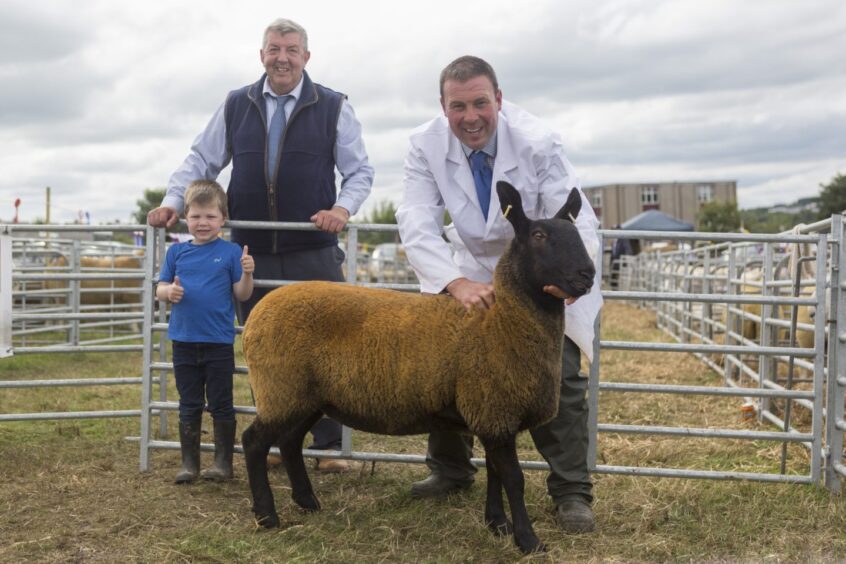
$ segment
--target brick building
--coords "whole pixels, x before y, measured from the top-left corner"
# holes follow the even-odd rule
[[[697,227],[696,218],[701,205],[709,201],[728,202],[737,202],[736,181],[711,181],[707,182],[671,182],[649,183],[609,184],[582,188],[594,209],[603,229],[609,229],[647,210],[655,209],[682,221],[690,223]]]

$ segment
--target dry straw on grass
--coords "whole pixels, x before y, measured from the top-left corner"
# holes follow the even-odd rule
[[[138,419],[12,423],[0,424],[0,561],[73,562],[153,561],[266,562],[384,562],[405,561],[511,562],[521,558],[509,539],[495,539],[483,526],[484,471],[470,492],[443,500],[416,500],[409,497],[409,483],[427,474],[421,465],[354,463],[354,473],[330,476],[311,474],[324,509],[316,514],[303,514],[292,505],[284,473],[272,472],[271,479],[285,528],[274,532],[259,532],[252,521],[243,460],[236,457],[236,480],[226,484],[202,483],[180,488],[170,482],[178,466],[178,451],[154,451],[151,473],[138,472],[138,445],[123,438],[138,434]],[[551,551],[528,560],[542,562],[642,561],[825,561],[846,559],[846,503],[817,487],[720,481],[640,478],[605,475],[595,476],[597,531],[589,535],[565,535],[557,528],[545,490],[545,473],[527,471],[526,502],[537,532]],[[598,444],[599,464],[777,472],[779,443],[602,434]],[[726,428],[758,428],[758,423],[743,421],[738,398],[606,392],[599,395],[599,422]],[[647,382],[720,386],[720,379],[690,355],[602,351],[600,376],[604,381]],[[106,387],[83,390],[4,390],[0,396],[0,412],[138,408],[138,392]],[[0,379],[67,377],[84,369],[93,377],[140,374],[139,356],[75,355],[13,358],[0,361]],[[603,339],[653,341],[666,340],[654,325],[654,314],[612,302],[603,309]],[[382,437],[355,433],[356,450],[408,453],[425,453],[425,437]],[[807,473],[808,453],[802,446],[790,445],[787,471]],[[520,435],[521,458],[539,459],[527,434]],[[238,403],[249,403],[249,390],[239,376],[236,393]],[[174,438],[175,414],[168,421]]]

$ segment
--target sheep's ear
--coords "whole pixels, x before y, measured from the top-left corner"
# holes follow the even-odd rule
[[[528,228],[528,220],[525,216],[520,195],[516,189],[510,184],[503,181],[498,181],[496,187],[503,215],[512,225],[516,235],[525,232]]]
[[[571,190],[567,200],[563,207],[556,213],[555,218],[567,220],[574,223],[580,211],[582,204],[582,199],[579,191],[576,187]]]

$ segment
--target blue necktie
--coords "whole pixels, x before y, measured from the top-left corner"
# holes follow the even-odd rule
[[[488,215],[490,201],[492,177],[492,171],[487,161],[487,155],[481,151],[473,151],[470,156],[470,162],[477,194],[484,218],[487,219]]]
[[[272,178],[279,145],[284,130],[286,125],[286,117],[284,107],[290,95],[285,95],[276,97],[277,103],[276,109],[271,119],[268,130],[267,151],[267,156],[268,178]]]

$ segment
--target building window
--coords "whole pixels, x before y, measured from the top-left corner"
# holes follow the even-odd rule
[[[601,190],[595,190],[590,193],[589,197],[591,205],[595,208],[602,208],[602,194]]]
[[[643,210],[659,209],[658,186],[645,186],[641,188],[641,204]]]
[[[714,187],[711,185],[706,185],[705,184],[697,186],[697,203],[702,204],[712,201],[714,197]]]
[[[594,212],[598,219],[600,218],[602,213],[602,191],[597,189],[590,192],[587,195]]]

